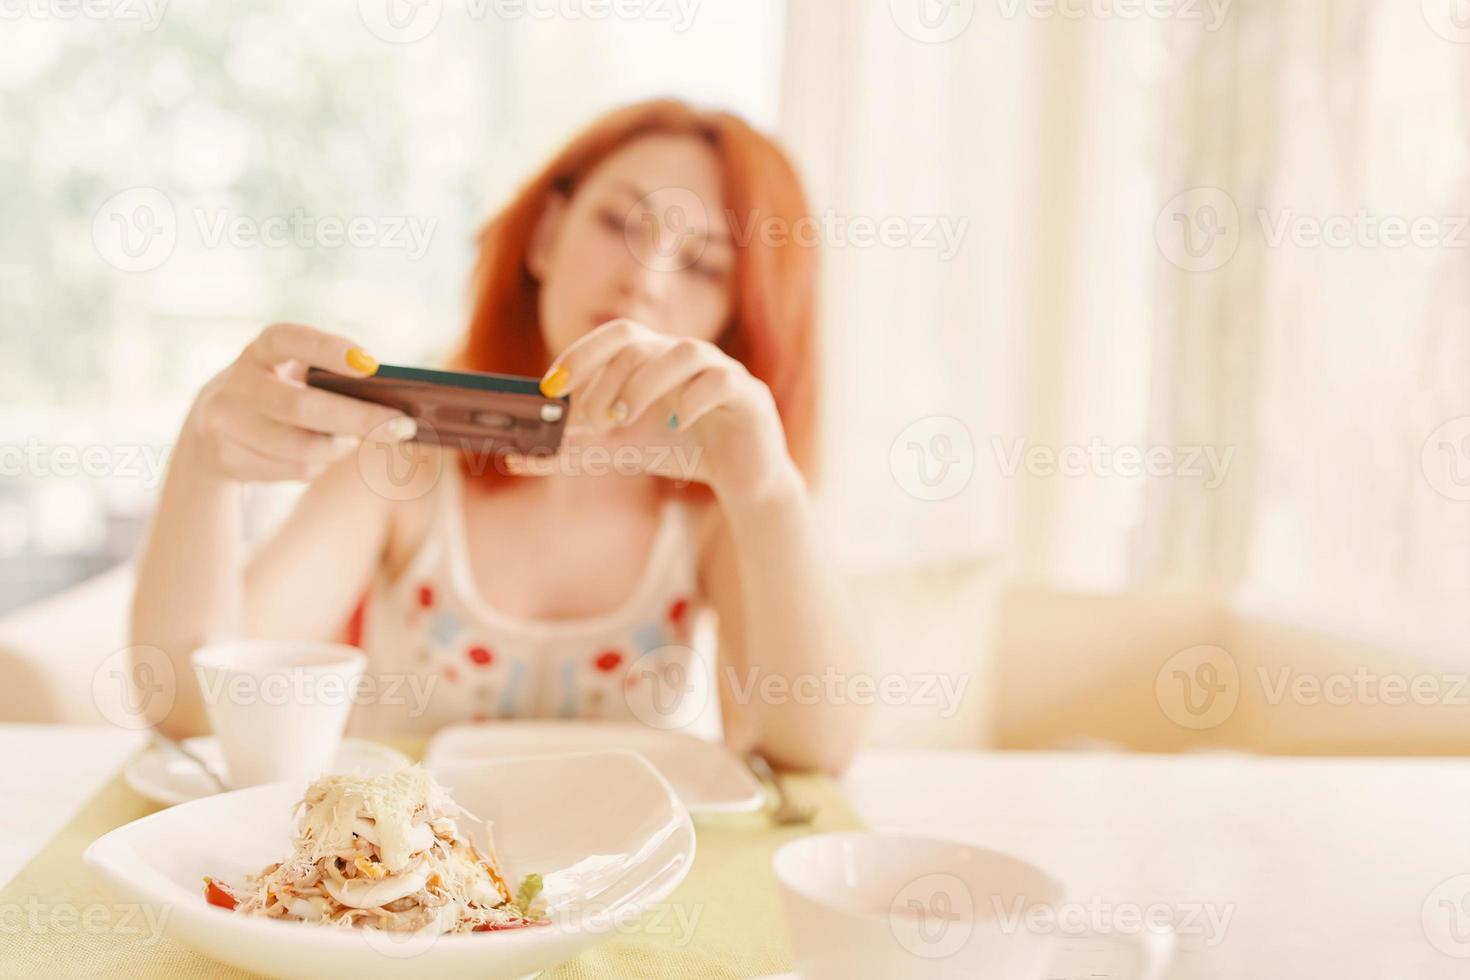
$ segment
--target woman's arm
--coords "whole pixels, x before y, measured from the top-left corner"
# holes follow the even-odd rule
[[[565,453],[596,445],[618,454],[625,446],[638,450],[646,472],[680,481],[699,481],[713,488],[723,523],[700,563],[704,590],[722,616],[720,678],[728,741],[738,748],[758,748],[786,767],[840,771],[849,761],[860,738],[863,710],[849,694],[865,663],[847,629],[839,589],[811,520],[805,488],[787,448],[781,420],[770,388],[713,343],[658,334],[635,322],[619,318],[602,325],[575,341],[555,359],[542,382],[542,393],[557,395],[577,391],[571,412],[581,434],[569,423],[561,449]]]
[[[175,695],[171,710],[157,725],[166,735],[181,736],[206,730],[203,702],[189,659],[194,649],[214,638],[248,635],[330,636],[345,618],[375,564],[386,534],[389,503],[362,480],[354,454],[341,458],[328,433],[366,437],[399,414],[302,385],[306,364],[319,364],[341,372],[370,373],[348,361],[351,341],[304,327],[280,325],[266,329],[238,360],[205,387],[181,431],[148,536],[139,559],[130,630],[131,644],[163,649],[173,670]],[[248,480],[312,479],[313,483],[286,524],[252,561],[245,556],[240,486]]]
[[[718,613],[721,625],[718,673],[726,741],[739,751],[759,750],[780,767],[841,772],[859,745],[866,711],[853,697],[854,681],[867,667],[867,657],[852,636],[851,621],[829,555],[814,525],[804,484],[793,465],[783,479],[758,499],[720,499],[718,525],[701,564],[702,589]]]

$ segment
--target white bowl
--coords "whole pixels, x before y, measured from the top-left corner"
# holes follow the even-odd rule
[[[511,978],[527,976],[570,959],[632,923],[673,891],[692,865],[696,842],[688,812],[661,776],[645,760],[630,752],[611,751],[528,759],[508,759],[431,767],[456,801],[478,817],[492,820],[496,847],[510,881],[532,872],[543,874],[550,925],[516,930],[435,937],[398,937],[372,930],[338,929],[240,915],[206,904],[201,893],[205,874],[232,883],[287,855],[294,824],[292,810],[305,785],[277,783],[199,799],[137,820],[98,838],[84,854],[86,865],[122,898],[166,910],[166,932],[206,955],[244,969],[269,975],[318,979],[330,976],[374,977]]]
[[[991,977],[1026,980],[1044,977],[1054,951],[1047,938],[1021,930],[1003,933],[987,913],[991,896],[1008,908],[1019,899],[1023,907],[1058,903],[1064,892],[1059,882],[1036,867],[1005,855],[940,840],[855,832],[812,836],[787,844],[774,855],[773,868],[781,886],[800,976],[812,980],[898,977],[941,978]]]
[[[1065,970],[1066,937],[1047,924],[1062,910],[1067,895],[1061,882],[1033,864],[999,852],[937,839],[856,832],[810,836],[785,845],[773,857],[773,868],[780,883],[799,974],[805,980],[970,980],[977,977],[1019,980],[1078,975]],[[1070,937],[1118,947],[1131,964],[1124,976],[1155,980],[1166,966],[1172,946],[1172,936],[1091,933]]]

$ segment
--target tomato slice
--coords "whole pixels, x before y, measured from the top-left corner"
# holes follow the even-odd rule
[[[205,900],[210,904],[230,910],[234,910],[238,903],[236,898],[210,878],[205,877]]]

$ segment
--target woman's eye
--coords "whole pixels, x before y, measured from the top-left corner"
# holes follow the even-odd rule
[[[625,223],[623,217],[614,211],[608,210],[598,212],[597,217],[598,223],[611,231],[615,231],[621,233],[625,230]]]
[[[694,262],[689,268],[696,274],[713,282],[722,282],[725,277],[725,270],[719,267],[698,262]]]

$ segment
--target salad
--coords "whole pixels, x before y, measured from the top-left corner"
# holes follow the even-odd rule
[[[511,929],[546,924],[544,908],[537,900],[542,885],[539,875],[527,875],[515,893],[510,892],[491,843],[483,854],[461,827],[480,821],[453,802],[446,790],[422,767],[417,766],[374,776],[326,775],[312,783],[295,809],[300,814],[290,856],[233,887],[206,876],[204,894],[207,902],[244,914],[338,926],[438,934]]]

